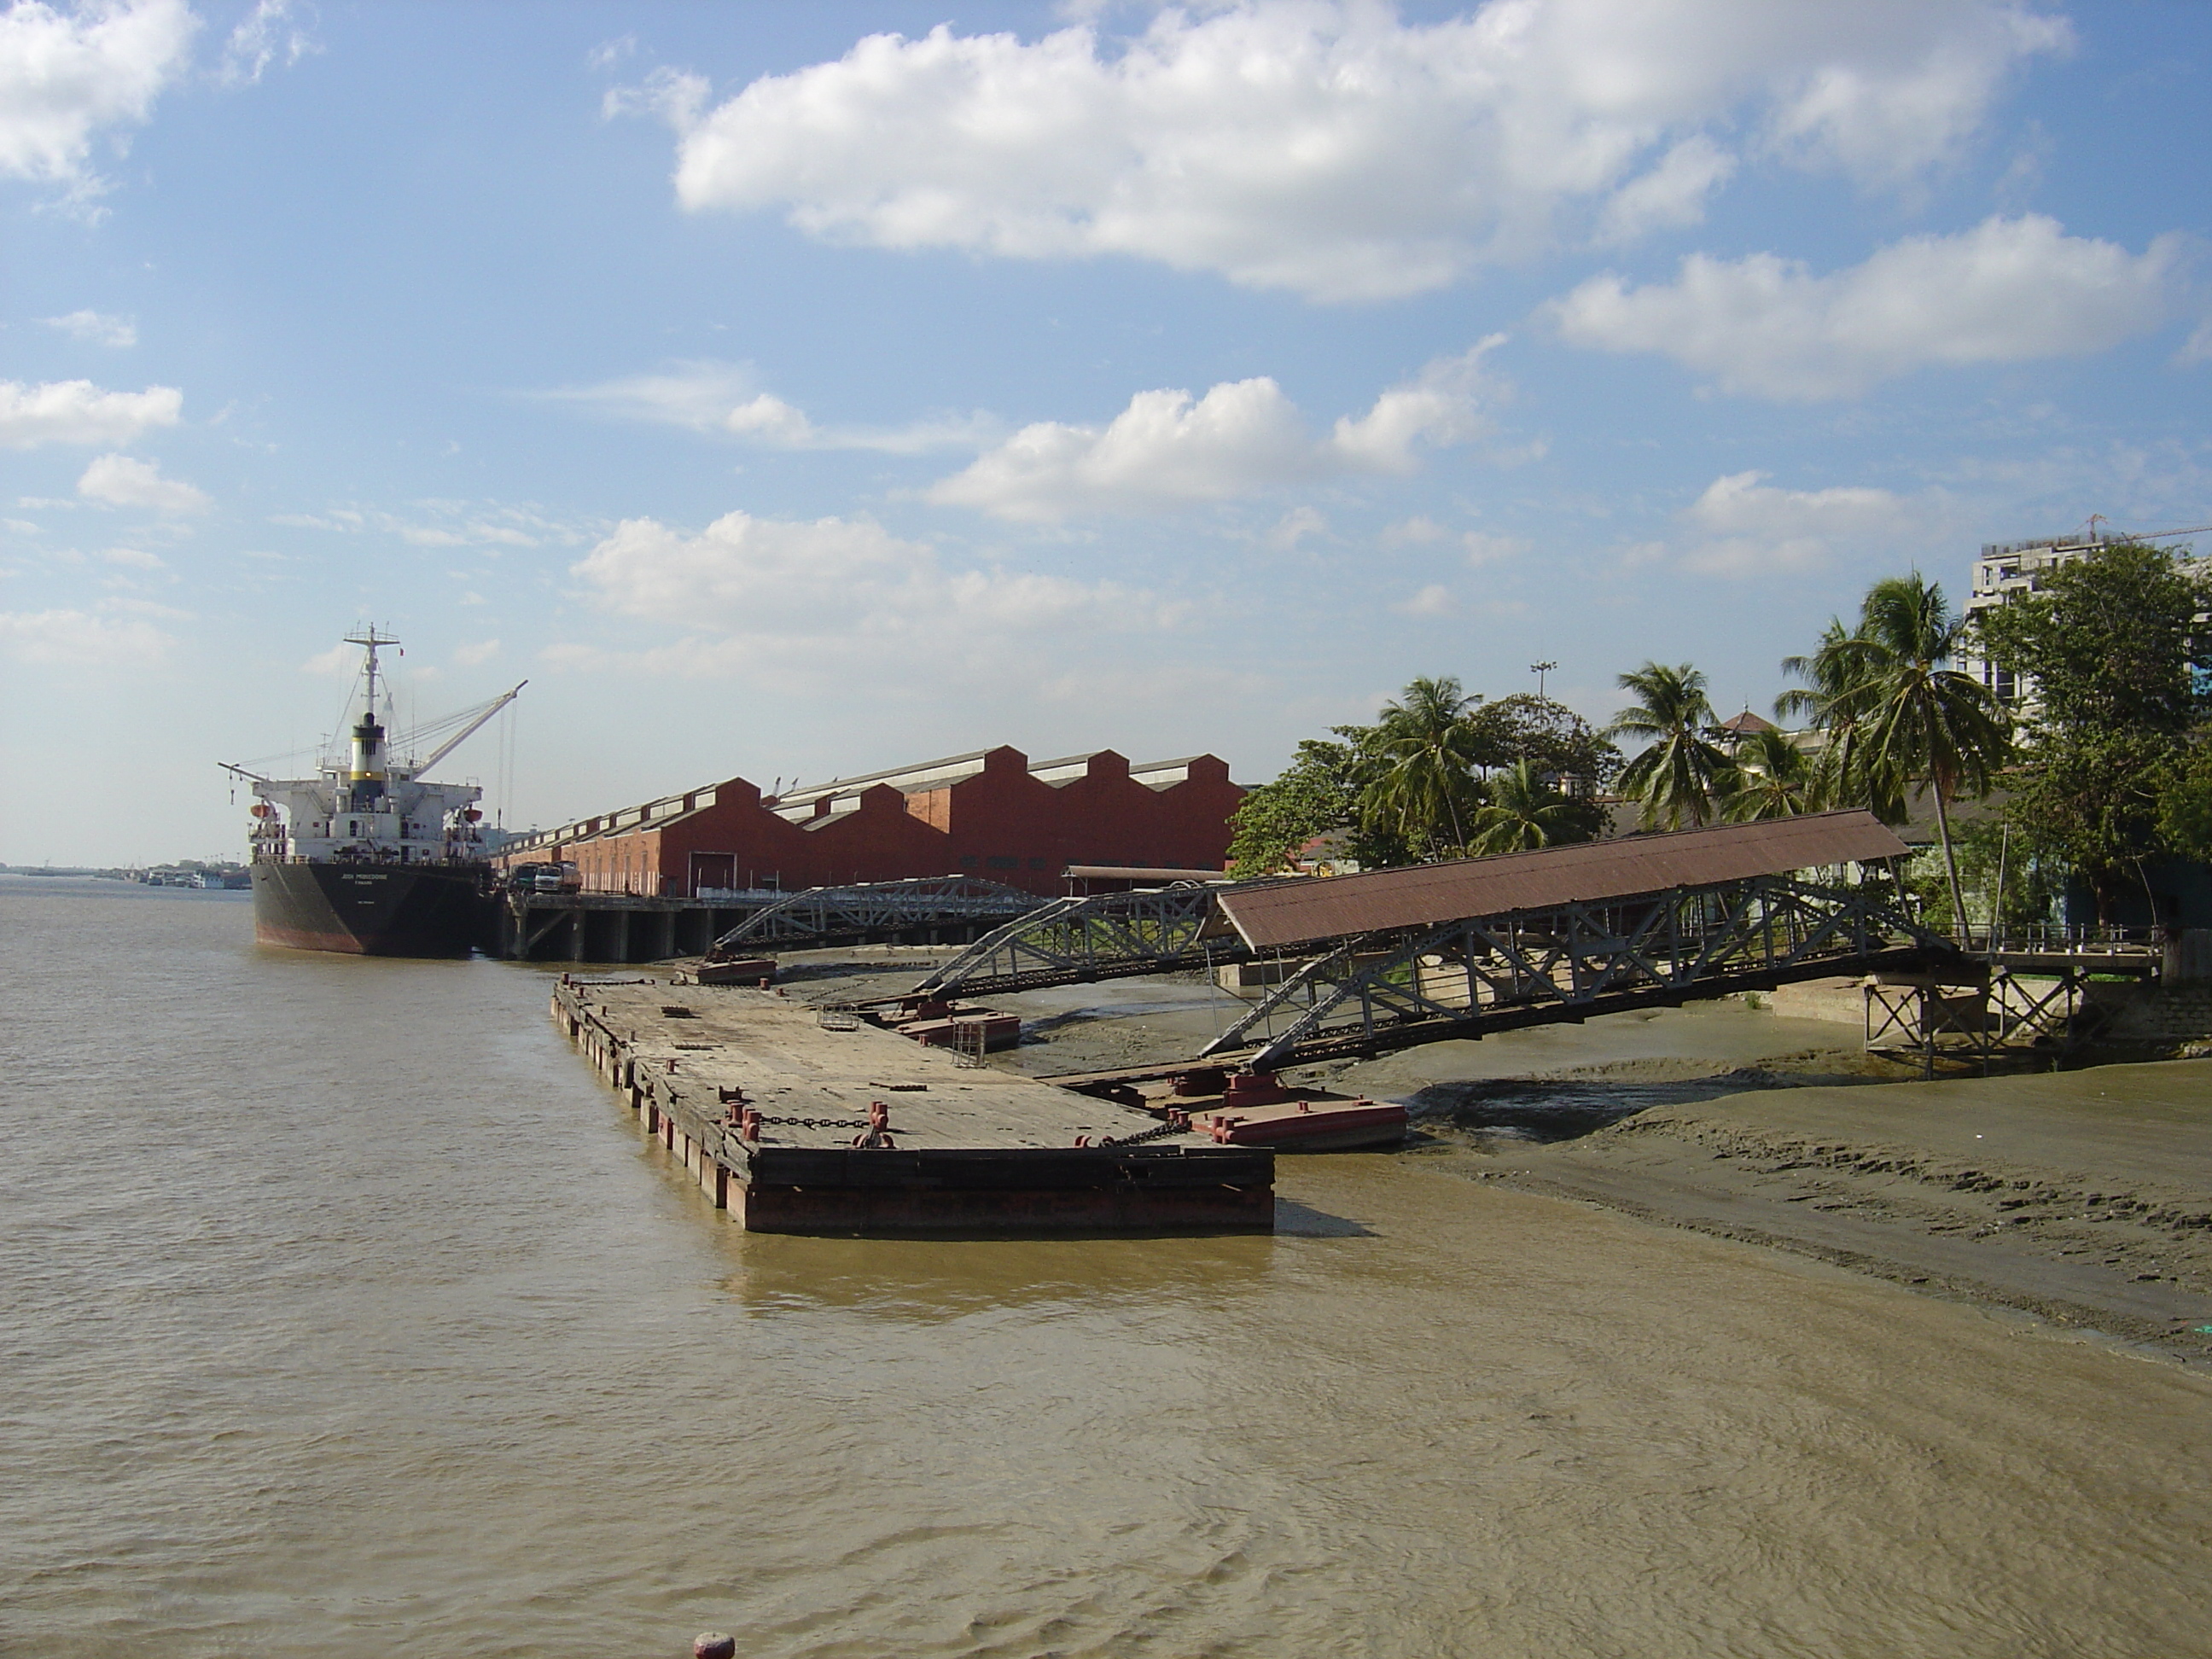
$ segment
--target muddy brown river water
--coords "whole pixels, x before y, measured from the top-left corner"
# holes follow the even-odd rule
[[[2180,1655],[2203,1651],[2212,1620],[2212,1382],[2186,1369],[1781,1254],[1456,1177],[1405,1155],[1286,1161],[1279,1236],[1202,1241],[840,1242],[740,1236],[655,1156],[544,1019],[543,977],[512,964],[377,963],[257,951],[243,897],[0,878],[0,1651],[11,1655],[677,1656],[710,1626],[755,1656],[1719,1656]]]

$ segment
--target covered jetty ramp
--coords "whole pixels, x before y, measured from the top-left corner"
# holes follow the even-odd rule
[[[1978,984],[1989,970],[1918,924],[1901,900],[1891,860],[1908,853],[1905,844],[1869,813],[1856,810],[1622,839],[1356,875],[1217,890],[1214,901],[1244,948],[1284,963],[1282,981],[1202,1051],[1218,1062],[1236,1057],[1259,1071],[1425,1043],[1769,988],[1790,981],[1845,975],[1911,975],[1948,984]]]

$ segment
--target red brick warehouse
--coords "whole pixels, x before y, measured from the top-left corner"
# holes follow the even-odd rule
[[[1074,864],[1218,871],[1225,862],[1231,816],[1245,791],[1230,781],[1226,763],[1210,754],[1136,767],[1109,750],[1031,765],[1018,749],[1002,747],[763,797],[757,786],[739,777],[530,835],[503,848],[500,863],[571,861],[579,866],[586,890],[674,896],[742,888],[798,888],[960,872],[977,874],[1046,896],[1066,890],[1065,872]]]

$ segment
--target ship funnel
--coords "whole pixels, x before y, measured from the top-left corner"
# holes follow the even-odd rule
[[[365,714],[353,729],[350,778],[353,782],[382,781],[386,777],[385,730],[371,713]]]

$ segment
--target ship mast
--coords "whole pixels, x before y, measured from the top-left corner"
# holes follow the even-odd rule
[[[397,636],[381,636],[374,625],[368,625],[355,635],[345,636],[345,641],[363,647],[366,651],[365,672],[367,684],[368,715],[374,720],[376,708],[376,684],[378,667],[377,652],[380,647],[401,643]]]
[[[387,793],[389,768],[385,751],[386,730],[378,720],[377,685],[378,647],[398,643],[397,637],[381,636],[373,625],[346,639],[365,648],[366,704],[351,733],[351,760],[349,778],[353,810],[371,811],[380,810],[372,805]]]

